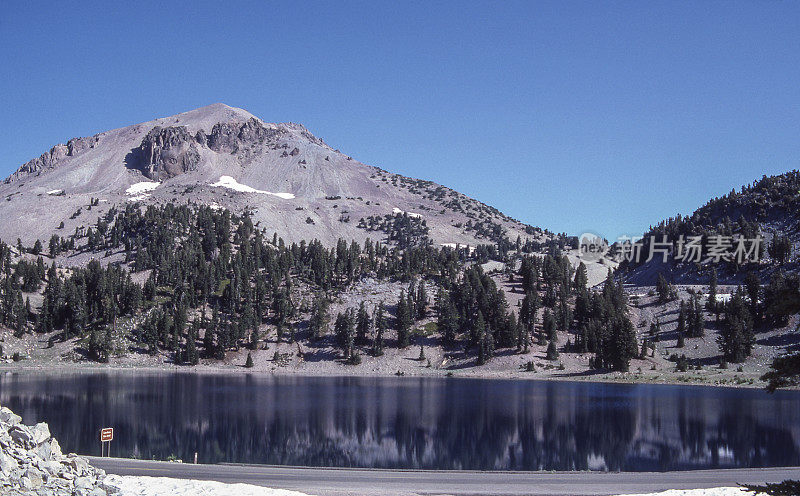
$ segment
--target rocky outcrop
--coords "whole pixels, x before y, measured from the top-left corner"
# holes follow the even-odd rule
[[[66,145],[62,144],[58,144],[37,158],[33,159],[19,167],[20,168],[5,181],[7,183],[33,173],[38,173],[43,170],[50,169],[55,167],[68,157],[74,157],[89,149],[94,148],[99,140],[98,135],[93,137],[75,138],[69,140]]]
[[[242,123],[219,123],[215,124],[207,141],[209,148],[219,153],[236,153],[245,145],[261,144],[269,140],[274,140],[282,131],[278,129],[264,126],[259,120],[252,118]]]
[[[243,122],[221,122],[214,125],[210,134],[201,129],[192,135],[185,126],[154,127],[143,139],[140,145],[130,153],[126,160],[127,166],[140,171],[147,177],[153,180],[162,181],[187,172],[197,170],[201,160],[199,149],[206,146],[217,153],[236,153],[275,138],[282,131],[264,126],[258,119],[253,118]]]
[[[22,425],[21,418],[4,406],[0,411],[0,494],[10,496],[105,496],[119,493],[115,487],[105,484],[105,472],[91,467],[87,460],[74,454],[63,455],[57,440],[53,438],[46,423],[39,423],[34,426]]]
[[[191,171],[196,170],[200,160],[198,149],[197,138],[201,138],[198,132],[197,137],[191,135],[185,126],[176,126],[164,127],[156,126],[144,137],[139,147],[131,152],[127,166],[140,170],[148,178],[160,181]]]

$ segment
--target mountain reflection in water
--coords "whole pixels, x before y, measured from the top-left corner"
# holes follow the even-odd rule
[[[98,429],[109,426],[115,427],[112,456],[165,459],[173,454],[189,462],[197,451],[200,463],[229,462],[316,466],[504,470],[618,470],[631,471],[800,465],[800,392],[780,392],[772,396],[760,390],[700,387],[455,379],[267,377],[223,374],[98,372],[63,375],[24,372],[0,374],[0,403],[21,415],[26,423],[46,421],[65,451],[99,455]]]

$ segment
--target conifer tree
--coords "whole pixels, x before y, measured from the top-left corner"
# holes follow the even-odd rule
[[[437,320],[437,326],[442,335],[443,340],[446,345],[451,345],[455,343],[456,339],[456,335],[459,328],[458,314],[449,292],[446,288],[440,287],[436,300]]]
[[[383,302],[380,302],[374,313],[374,317],[375,337],[373,341],[373,345],[372,352],[374,356],[383,356],[384,336],[387,327]]]
[[[485,364],[489,357],[486,340],[487,333],[485,320],[482,312],[479,311],[473,327],[473,331],[472,333],[475,337],[476,343],[478,347],[477,365],[481,365]]]
[[[721,352],[728,362],[737,363],[743,362],[752,352],[752,347],[755,341],[753,330],[752,317],[744,300],[744,293],[741,286],[724,307],[724,318],[722,328],[717,340]]]
[[[758,276],[754,271],[749,271],[745,277],[744,281],[745,287],[749,302],[749,308],[751,316],[753,320],[754,328],[758,328],[761,323],[762,315],[760,303],[761,295],[761,282]]]
[[[703,312],[703,308],[700,304],[699,295],[695,295],[690,301],[687,313],[687,323],[689,336],[695,338],[704,336],[705,319]]]
[[[425,286],[424,281],[420,281],[417,290],[415,305],[417,316],[417,320],[421,320],[425,318],[427,313],[428,298]]]
[[[359,305],[356,321],[356,344],[362,346],[367,344],[367,337],[370,332],[371,319],[366,309],[364,300]]]
[[[552,361],[558,360],[559,355],[555,341],[551,340],[548,345],[546,352],[546,359]]]
[[[197,365],[199,362],[199,354],[197,349],[196,342],[198,338],[198,331],[199,325],[195,322],[193,322],[189,329],[186,346],[186,356],[185,363],[192,365]]]
[[[548,309],[546,309],[543,318],[543,328],[544,336],[548,339],[552,341],[557,337],[557,324],[556,319],[552,312]]]
[[[719,317],[720,313],[719,310],[720,306],[717,301],[718,283],[717,269],[714,266],[712,269],[710,282],[709,285],[709,291],[708,298],[706,302],[706,310],[715,315],[717,322],[719,321]]]
[[[658,299],[659,303],[665,303],[669,301],[674,300],[677,296],[675,288],[670,284],[667,281],[664,277],[663,274],[659,273],[657,278],[656,291],[658,295]]]
[[[398,340],[398,348],[406,348],[410,343],[410,338],[409,336],[411,324],[411,318],[407,298],[404,292],[401,292],[396,309],[396,324]]]
[[[312,306],[311,316],[309,322],[309,327],[312,339],[318,339],[326,334],[329,321],[328,311],[329,305],[328,300],[319,292],[315,297]]]
[[[586,267],[584,263],[581,261],[575,273],[574,282],[574,287],[576,292],[581,293],[587,289],[588,279],[588,272]]]

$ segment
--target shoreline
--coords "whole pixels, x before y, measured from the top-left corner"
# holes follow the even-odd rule
[[[290,377],[309,378],[317,378],[434,379],[457,379],[513,381],[564,382],[619,385],[678,386],[725,388],[731,389],[764,390],[764,383],[726,383],[683,380],[671,377],[642,376],[645,380],[636,380],[636,373],[599,373],[595,376],[578,376],[570,374],[549,374],[545,372],[528,373],[524,372],[502,374],[496,373],[482,374],[468,373],[452,373],[439,369],[422,369],[429,371],[415,374],[406,372],[402,375],[384,372],[367,373],[341,364],[341,370],[333,371],[327,370],[321,373],[305,370],[292,371],[280,368],[273,370],[248,369],[238,365],[225,367],[204,365],[194,366],[145,366],[110,364],[112,365],[93,363],[0,364],[0,374],[5,373],[70,374],[99,373],[143,373],[160,374],[167,373],[209,375],[249,375],[261,377],[286,378]],[[785,391],[800,391],[800,385],[781,389]],[[618,378],[606,376],[607,374],[619,374]]]

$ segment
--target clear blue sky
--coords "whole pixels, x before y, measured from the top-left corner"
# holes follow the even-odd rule
[[[267,121],[299,121],[334,146],[364,162],[410,176],[433,180],[482,200],[527,223],[574,234],[589,230],[608,236],[640,233],[650,224],[677,213],[689,213],[710,198],[758,178],[800,167],[800,1],[710,2],[388,2],[126,2],[45,3],[5,1],[0,12],[0,92],[2,99],[0,176],[59,142],[217,102],[245,108]]]

